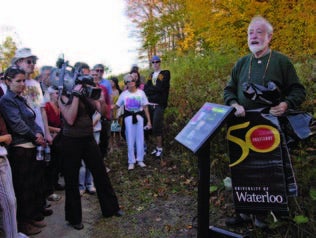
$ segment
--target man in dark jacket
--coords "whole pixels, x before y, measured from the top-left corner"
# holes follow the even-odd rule
[[[145,85],[144,90],[148,99],[149,103],[149,107],[150,115],[152,123],[152,132],[156,139],[156,147],[150,154],[160,159],[163,150],[162,145],[163,120],[164,111],[167,106],[169,93],[170,83],[170,70],[161,70],[160,66],[162,62],[158,56],[153,56],[151,60],[152,65],[154,70],[149,76],[148,80]]]

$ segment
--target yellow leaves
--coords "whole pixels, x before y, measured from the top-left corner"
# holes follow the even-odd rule
[[[178,44],[179,44],[178,52],[185,52],[191,49],[194,49],[196,44],[194,29],[192,28],[191,24],[187,23],[185,23],[183,31],[185,36],[184,39],[179,40]]]
[[[309,0],[303,0],[299,1],[291,0],[193,0],[158,0],[152,1],[128,0],[128,13],[132,21],[137,22],[136,26],[143,43],[143,48],[149,52],[149,57],[156,52],[162,53],[172,51],[176,51],[178,55],[182,55],[192,50],[198,52],[205,49],[222,53],[236,52],[239,57],[249,52],[247,45],[247,28],[251,18],[257,15],[261,15],[269,20],[275,29],[272,44],[273,48],[291,57],[310,56],[316,54],[316,26],[315,22],[316,2]]]
[[[275,30],[272,43],[273,48],[281,52],[290,56],[309,55],[315,54],[316,37],[315,36],[316,29],[315,19],[316,5],[315,1],[305,0],[300,1],[286,0],[211,0],[194,0],[196,1],[187,0],[183,2],[176,0],[171,1],[161,1],[162,4],[173,4],[185,9],[181,13],[185,12],[185,19],[173,17],[177,14],[176,10],[172,11],[169,7],[169,15],[164,13],[164,18],[166,22],[173,22],[173,26],[178,24],[173,21],[179,21],[180,29],[178,28],[180,37],[176,38],[176,49],[179,54],[185,53],[193,49],[199,49],[199,47],[207,48],[222,53],[228,52],[233,50],[240,55],[242,55],[249,51],[247,45],[247,28],[251,18],[257,15],[261,15],[269,20],[272,24]],[[169,39],[174,37],[173,33],[169,31]]]

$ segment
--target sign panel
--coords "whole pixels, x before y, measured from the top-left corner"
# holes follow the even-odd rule
[[[196,153],[206,140],[212,136],[224,123],[226,118],[232,113],[234,109],[232,107],[211,103],[206,102],[176,137],[175,139],[193,152]]]
[[[274,117],[268,114],[263,114],[257,111],[248,111],[245,118],[235,118],[228,123],[227,137],[229,146],[230,165],[232,178],[233,195],[236,212],[241,213],[256,213],[272,211],[279,214],[288,215],[288,209],[287,190],[293,189],[296,185],[286,178],[285,162],[284,157],[287,156],[284,152],[282,145],[283,138],[277,117]]]

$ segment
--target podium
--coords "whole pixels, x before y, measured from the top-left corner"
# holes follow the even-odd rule
[[[210,194],[209,190],[210,184],[210,143],[212,139],[219,131],[225,123],[228,118],[233,114],[234,110],[232,107],[206,102],[175,138],[180,143],[197,155],[198,159],[199,176],[198,191],[198,238],[221,237],[230,237],[241,238],[245,236],[228,231],[209,225],[209,209],[210,207],[209,202]]]

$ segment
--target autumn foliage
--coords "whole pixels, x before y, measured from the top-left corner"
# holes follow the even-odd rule
[[[316,29],[315,21],[316,7],[316,2],[311,0],[224,0],[141,0],[126,0],[128,6],[127,11],[129,17],[135,25],[139,37],[143,44],[141,49],[147,52],[149,57],[153,54],[159,53],[164,54],[172,50],[176,50],[180,54],[192,50],[199,52],[205,50],[209,50],[224,53],[230,51],[235,51],[239,56],[248,51],[245,40],[248,25],[252,17],[256,15],[261,15],[269,20],[274,27],[275,32],[272,44],[273,48],[278,50],[291,57],[297,58],[315,55],[315,51],[316,39],[315,35]]]
[[[247,28],[253,16],[260,15],[267,18],[275,29],[270,47],[286,55],[292,60],[299,77],[307,91],[307,100],[303,105],[302,109],[311,113],[316,117],[316,39],[315,35],[316,29],[315,21],[316,9],[316,2],[311,0],[189,0],[126,0],[128,16],[134,24],[135,29],[134,33],[143,44],[139,50],[141,59],[148,62],[152,55],[157,54],[162,58],[162,67],[171,70],[171,84],[168,108],[165,112],[165,134],[164,138],[167,151],[172,151],[172,155],[182,158],[181,163],[183,167],[189,152],[174,141],[175,137],[190,119],[205,102],[223,103],[223,90],[230,76],[231,69],[238,58],[249,53],[247,42]],[[275,237],[281,237],[285,234],[291,234],[285,237],[313,237],[306,234],[316,234],[315,226],[316,208],[315,209],[316,191],[315,158],[315,137],[309,140],[297,143],[297,148],[292,150],[292,160],[300,190],[298,198],[293,201],[290,218],[292,222],[276,223],[271,222],[271,226],[281,226],[273,229]],[[213,159],[211,165],[212,174],[220,178],[229,176],[227,151],[225,139],[225,129],[224,127],[212,144]],[[216,202],[211,202],[212,209],[216,209]],[[142,74],[149,74],[148,70],[144,70]]]

